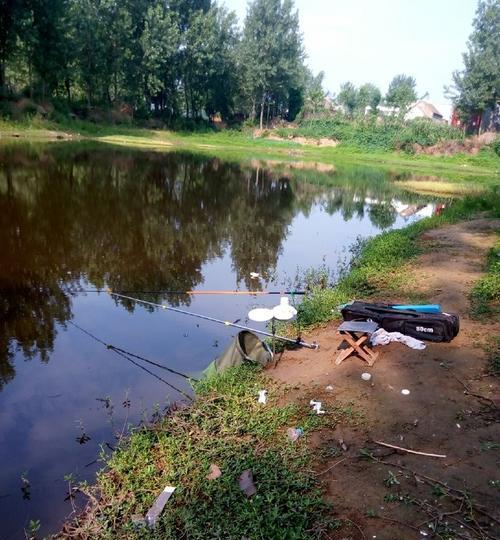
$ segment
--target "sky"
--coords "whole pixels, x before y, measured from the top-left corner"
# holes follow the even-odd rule
[[[325,71],[324,88],[333,93],[337,93],[342,82],[351,81],[358,86],[368,81],[376,84],[384,94],[393,76],[402,73],[415,77],[417,84],[417,93],[420,98],[428,92],[427,100],[433,103],[447,119],[451,114],[451,104],[444,95],[444,86],[450,84],[453,70],[462,69],[462,53],[466,51],[466,42],[472,30],[472,24],[478,0],[295,0],[295,5],[299,12],[300,23],[307,55],[307,63],[314,73]],[[222,0],[226,7],[236,12],[241,24],[245,17],[248,0]]]

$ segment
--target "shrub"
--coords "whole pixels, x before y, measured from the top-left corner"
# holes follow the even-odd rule
[[[463,133],[456,128],[447,125],[435,123],[429,120],[419,119],[408,122],[404,122],[397,118],[389,118],[379,121],[375,118],[352,120],[338,114],[330,118],[305,120],[301,122],[297,130],[278,130],[281,136],[295,135],[309,137],[328,137],[336,139],[346,145],[366,150],[392,150],[401,149],[407,151],[413,151],[414,145],[430,146],[444,140],[463,140]]]
[[[496,155],[500,156],[500,138],[498,135],[497,137],[493,143],[491,144],[492,148],[496,154]]]

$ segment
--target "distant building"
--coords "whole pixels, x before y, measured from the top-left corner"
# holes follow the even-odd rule
[[[460,117],[459,111],[455,108],[452,113],[451,124],[456,127],[462,128],[468,134],[480,134],[486,132],[500,132],[500,103],[497,103],[495,107],[490,107],[481,113],[476,111],[477,112],[470,113],[464,122]]]
[[[399,108],[397,107],[393,107],[389,106],[379,105],[377,108],[377,112],[378,116],[384,117],[391,116],[397,116],[399,113]],[[373,109],[369,106],[368,105],[365,109],[365,116],[369,115]]]
[[[423,100],[419,100],[410,105],[410,106],[404,117],[405,120],[413,120],[419,118],[424,118],[432,120],[439,123],[447,123],[443,116],[436,108],[433,104]]]

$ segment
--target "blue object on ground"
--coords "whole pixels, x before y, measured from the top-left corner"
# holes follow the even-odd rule
[[[394,305],[390,306],[394,309],[403,310],[411,310],[416,311],[422,313],[441,313],[441,306],[438,304],[424,304],[422,305]]]

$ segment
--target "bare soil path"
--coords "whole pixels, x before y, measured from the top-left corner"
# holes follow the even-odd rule
[[[500,321],[475,321],[470,319],[468,295],[473,283],[481,276],[487,251],[494,243],[500,220],[478,219],[430,231],[420,239],[429,250],[412,264],[412,278],[408,283],[408,292],[417,292],[429,301],[442,304],[443,310],[460,314],[461,328],[459,336],[449,344],[428,344],[424,351],[415,351],[399,343],[379,348],[381,354],[372,369],[360,359],[351,357],[338,367],[334,363],[340,341],[333,323],[306,336],[307,340],[315,339],[321,346],[320,351],[300,350],[286,352],[276,367],[268,369],[270,376],[291,386],[286,399],[307,402],[313,398],[323,401],[325,409],[332,412],[341,405],[344,421],[333,422],[308,442],[317,457],[315,469],[324,482],[327,496],[334,506],[334,517],[346,521],[331,539],[366,539],[389,540],[435,538],[456,538],[477,539],[500,538],[500,426],[499,421],[500,381],[488,373],[483,346],[488,336],[499,334]],[[376,445],[375,440],[419,451],[446,455],[446,458],[433,458],[402,453]],[[361,448],[372,453],[377,460],[359,458]],[[360,379],[363,371],[373,374],[370,383]],[[405,298],[385,298],[384,301],[401,301]],[[402,395],[401,389],[410,390],[409,395]]]

